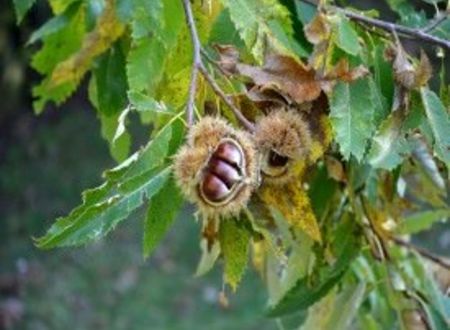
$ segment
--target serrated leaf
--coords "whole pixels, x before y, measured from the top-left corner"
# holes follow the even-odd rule
[[[410,153],[410,147],[406,140],[402,129],[403,115],[400,110],[391,114],[382,124],[376,135],[374,137],[372,146],[368,156],[369,162],[373,167],[391,170],[400,164],[406,155]]]
[[[434,149],[438,157],[450,168],[450,120],[448,111],[445,108],[438,96],[432,91],[425,87],[421,89],[421,94],[427,118],[434,136],[435,143],[434,144]]]
[[[148,91],[150,96],[154,96],[156,89],[162,78],[165,69],[165,65],[178,39],[184,19],[181,4],[181,2],[168,0],[147,2],[139,0],[135,4],[134,14],[132,26],[133,30],[132,34],[134,42],[128,56],[127,62],[127,73],[130,89],[134,92]],[[184,52],[189,52],[186,48]]]
[[[134,91],[142,91],[148,89],[152,91],[157,85],[162,77],[165,57],[166,55],[163,45],[160,41],[154,38],[145,38],[136,42],[134,46],[131,49],[128,56],[127,73],[130,89]]]
[[[293,51],[281,43],[275,36],[272,30],[268,24],[269,20],[277,20],[287,32],[287,36],[292,35],[292,28],[289,16],[289,11],[275,0],[264,0],[260,1],[252,0],[240,0],[234,1],[226,0],[222,0],[222,4],[229,9],[231,19],[245,44],[259,63],[262,63],[265,53],[265,44],[267,39],[278,50],[287,54],[292,54]]]
[[[125,132],[118,138],[114,139],[116,135],[117,129],[119,122],[120,113],[110,116],[100,115],[101,129],[102,137],[107,140],[109,144],[110,152],[114,159],[118,162],[124,161],[127,158],[131,144],[131,138],[129,134]]]
[[[160,190],[169,176],[171,169],[167,168],[156,171],[152,170],[121,184],[116,187],[117,191],[112,190],[110,197],[92,206],[77,209],[66,217],[57,219],[57,222],[51,227],[46,235],[36,240],[36,245],[40,248],[45,248],[45,249],[57,247],[82,245],[92,240],[96,240],[103,237],[121,221],[125,219],[133,210],[142,205],[145,199],[149,199]]]
[[[336,135],[336,140],[345,159],[349,159],[350,155],[354,155],[357,160],[362,160],[368,139],[371,137],[375,127],[373,118],[375,109],[370,91],[369,78],[360,79],[350,84],[349,83],[339,82],[334,89],[331,99],[330,108],[330,116],[333,128]]]
[[[97,95],[97,108],[100,113],[106,116],[112,116],[118,113],[125,108],[127,101],[126,92],[128,87],[127,84],[125,68],[125,58],[120,45],[115,44],[108,52],[99,58],[98,64],[94,72]]]
[[[158,102],[153,98],[143,93],[135,91],[128,91],[128,97],[130,102],[133,106],[138,112],[151,112],[160,113],[171,114],[171,112],[163,102]]]
[[[163,1],[155,1],[137,0],[133,0],[133,10],[132,31],[132,38],[135,39],[149,37],[151,33],[155,30],[160,29],[164,23],[163,18]]]
[[[267,315],[271,317],[276,317],[305,309],[312,305],[326,295],[340,280],[348,269],[350,264],[358,254],[360,245],[354,219],[349,217],[337,228],[334,238],[334,247],[336,251],[336,261],[331,265],[325,266],[320,271],[321,274],[318,279],[314,274],[302,278],[275,304],[268,308]]]
[[[172,133],[172,126],[177,120],[175,119],[161,129],[147,145],[144,149],[135,153],[126,160],[114,168],[105,172],[103,176],[109,181],[116,182],[124,181],[130,178],[141,175],[150,169],[162,166],[165,160],[165,156],[168,154]]]
[[[328,322],[327,326],[324,330],[345,330],[350,328],[352,322],[355,317],[364,297],[366,287],[366,283],[364,281],[360,281],[357,285],[346,287],[339,294],[332,308],[332,313]]]
[[[283,220],[287,222],[291,226],[293,230],[300,230],[304,232],[316,242],[322,242],[322,237],[319,225],[316,217],[312,209],[309,198],[305,190],[295,181],[293,181],[288,184],[281,186],[271,186],[263,187],[260,194],[261,198],[267,205],[281,213]],[[272,216],[278,216],[275,212]]]
[[[14,7],[16,14],[17,24],[20,24],[27,12],[28,12],[35,2],[35,0],[13,0],[14,6]]]
[[[78,1],[80,0],[48,0],[49,3],[54,14],[57,15],[58,15],[66,10],[68,6],[69,6],[73,3]]]
[[[249,242],[250,244],[251,233],[243,222],[247,219],[225,219],[220,223],[219,238],[220,246],[224,260],[224,277],[225,283],[229,284],[234,291],[235,291],[243,276],[247,265],[248,260]]]
[[[397,230],[398,233],[403,235],[410,234],[414,234],[419,232],[425,230],[429,229],[434,223],[439,222],[444,222],[450,218],[450,209],[436,209],[412,214],[405,217],[402,220]]]
[[[125,31],[125,27],[118,19],[115,13],[115,8],[113,0],[108,0],[103,11],[98,19],[94,30],[88,33],[83,39],[81,47],[78,51],[57,65],[51,75],[51,83],[55,86],[63,83],[80,81],[91,65],[94,58],[106,51]]]
[[[143,252],[145,258],[149,256],[165,235],[178,214],[183,203],[183,198],[173,178],[171,176],[160,191],[151,198],[144,225]]]
[[[356,56],[360,52],[361,48],[358,39],[358,35],[347,18],[343,16],[340,16],[338,22],[335,23],[335,28],[336,38],[334,39],[337,46],[349,54]]]
[[[32,44],[39,40],[43,39],[47,36],[57,32],[66,27],[72,20],[74,16],[77,12],[80,6],[80,2],[76,2],[68,7],[65,12],[60,15],[54,17],[49,20],[37,30],[33,32],[31,36],[27,42],[27,44]]]
[[[72,211],[69,215],[58,219],[48,231],[46,235],[36,240],[36,245],[41,248],[50,248],[61,246],[81,245],[91,240],[98,239],[104,236],[135,209],[143,204],[145,200],[149,199],[161,189],[169,177],[171,172],[170,167],[161,167],[164,163],[169,147],[169,142],[171,135],[171,125],[169,124],[150,142],[143,151],[136,153],[117,167],[105,173],[105,183],[97,188],[89,190],[83,195],[83,203]]]
[[[244,46],[242,41],[239,36],[239,34],[230,18],[230,14],[228,9],[224,9],[217,17],[215,21],[212,26],[209,38],[209,44],[231,44],[242,47]]]
[[[83,10],[79,7],[76,13],[72,16],[69,24],[55,33],[43,37],[43,46],[33,57],[31,63],[32,67],[42,74],[49,75],[54,69],[56,65],[78,50],[80,46],[85,30],[85,15]],[[33,96],[38,99],[34,103],[34,108],[37,113],[41,113],[47,101],[52,101],[59,104],[65,101],[76,89],[78,82],[70,82],[56,86],[50,85],[50,77],[47,75],[39,85],[33,88]]]

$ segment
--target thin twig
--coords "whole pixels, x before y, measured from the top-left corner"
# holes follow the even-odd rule
[[[367,24],[371,26],[379,28],[389,32],[396,31],[404,36],[428,42],[442,47],[450,51],[450,40],[446,40],[435,36],[430,34],[425,31],[404,26],[397,24],[376,19],[359,14],[355,12],[338,7],[334,6],[327,6],[327,8],[334,10],[341,13],[351,20],[358,22]],[[313,6],[317,6],[316,2],[309,0],[297,0],[309,4]]]
[[[250,131],[254,131],[254,124],[247,120],[240,111],[230,100],[221,89],[215,81],[210,75],[207,70],[203,65],[198,66],[200,71],[206,80],[214,91],[224,102],[232,111],[236,117],[245,128]]]
[[[423,248],[414,245],[408,242],[396,237],[392,237],[392,240],[397,244],[406,248],[410,250],[412,250],[418,253],[424,257],[432,261],[445,268],[450,270],[450,262],[446,260],[441,257],[434,254]]]
[[[250,131],[254,131],[254,124],[247,120],[240,111],[230,100],[225,94],[208,72],[202,61],[201,54],[203,51],[201,46],[193,16],[191,5],[189,0],[182,0],[186,18],[186,22],[190,32],[193,48],[193,60],[190,85],[186,112],[188,125],[192,125],[195,96],[197,85],[198,72],[200,72],[213,90],[224,102],[232,111],[241,124]]]
[[[422,27],[422,31],[427,33],[433,30],[439,25],[443,22],[448,18],[448,15],[446,14],[439,13],[430,23],[430,24],[423,28]]]
[[[188,126],[192,126],[193,122],[194,106],[196,90],[197,90],[198,72],[199,65],[201,61],[200,54],[200,45],[198,36],[194,21],[192,10],[189,0],[182,0],[185,13],[186,21],[188,27],[190,32],[193,49],[193,61],[190,81],[186,111],[186,114]]]

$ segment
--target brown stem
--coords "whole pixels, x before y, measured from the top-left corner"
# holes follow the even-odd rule
[[[198,71],[202,74],[215,93],[217,95],[218,95],[231,110],[236,117],[243,126],[250,131],[254,131],[254,124],[247,120],[240,111],[230,100],[225,94],[208,72],[204,65],[201,57],[202,49],[194,20],[190,0],[182,0],[186,18],[186,22],[189,29],[193,47],[193,60],[190,84],[186,112],[188,125],[191,126],[193,122],[194,105],[196,89],[197,89]]]
[[[190,81],[186,111],[187,120],[188,126],[192,126],[193,122],[194,106],[196,90],[197,90],[198,72],[199,64],[201,63],[200,50],[200,44],[197,32],[194,21],[191,5],[189,0],[182,0],[185,13],[186,21],[188,27],[190,32],[193,49],[193,61]]]
[[[418,253],[422,256],[432,261],[445,268],[450,270],[450,262],[446,260],[441,257],[434,254],[423,248],[414,245],[408,242],[396,237],[392,237],[392,240],[397,244],[406,248],[410,250],[412,250]]]
[[[199,70],[203,75],[206,80],[213,90],[223,101],[232,111],[241,124],[248,130],[252,132],[254,131],[254,124],[247,120],[240,111],[230,100],[221,89],[215,81],[210,75],[207,70],[203,65],[199,65]]]
[[[353,11],[347,10],[339,7],[333,6],[327,6],[327,8],[338,11],[344,15],[348,18],[354,21],[370,25],[371,26],[379,28],[391,33],[394,31],[403,35],[410,38],[420,40],[443,47],[445,49],[450,50],[450,40],[446,40],[427,33],[426,30],[422,30],[411,28],[401,25],[376,19],[359,14]],[[297,0],[309,4],[313,6],[317,6],[316,2],[309,0]]]

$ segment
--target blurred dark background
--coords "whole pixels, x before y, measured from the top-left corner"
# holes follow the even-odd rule
[[[60,109],[50,105],[42,115],[34,116],[31,106],[31,88],[40,78],[28,65],[33,49],[24,47],[30,33],[50,17],[50,10],[43,1],[38,2],[21,25],[16,27],[14,13],[10,1],[1,1],[0,6],[0,294],[0,329],[230,329],[276,329],[276,324],[262,315],[265,302],[265,294],[262,284],[252,270],[248,272],[237,294],[230,296],[230,307],[226,310],[218,304],[218,296],[222,287],[221,266],[204,278],[194,278],[193,274],[200,255],[198,244],[199,227],[187,212],[180,217],[166,239],[149,260],[144,261],[141,254],[142,224],[143,216],[139,211],[124,222],[106,239],[82,248],[41,251],[33,247],[32,236],[41,236],[57,216],[63,215],[79,204],[81,191],[101,183],[101,171],[115,164],[108,152],[108,145],[100,136],[100,124],[87,100],[85,86]],[[438,239],[430,239],[438,251],[448,251],[450,244],[450,232],[444,232]],[[148,134],[140,132],[137,144],[144,142]],[[435,234],[429,233],[423,236],[432,238]],[[372,6],[369,1],[365,2],[368,8]]]

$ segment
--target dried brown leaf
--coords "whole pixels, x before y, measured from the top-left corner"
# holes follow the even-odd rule
[[[421,50],[420,61],[416,69],[415,76],[415,87],[418,88],[423,86],[427,84],[432,75],[432,67],[430,63],[429,59],[426,54],[423,50]]]
[[[237,69],[240,74],[245,76],[251,78],[256,85],[260,85],[264,88],[270,88],[285,94],[291,98],[295,102],[299,104],[316,99],[320,95],[321,89],[320,82],[315,80],[315,72],[300,62],[291,57],[280,55],[271,55],[266,58],[266,62],[262,68],[240,63],[237,64]]]
[[[306,38],[313,44],[316,45],[320,43],[329,39],[331,31],[331,28],[327,19],[327,18],[324,14],[320,13],[313,18],[313,19],[309,24],[305,26],[304,30]]]
[[[331,156],[326,156],[325,159],[325,164],[327,168],[328,174],[331,178],[339,182],[343,182],[343,183],[347,182],[347,178],[343,165],[340,161],[335,158]]]
[[[232,45],[215,45],[214,47],[217,51],[219,55],[219,59],[217,63],[223,71],[227,74],[231,75],[236,73],[236,66],[238,62],[239,58],[239,53],[237,49]]]

